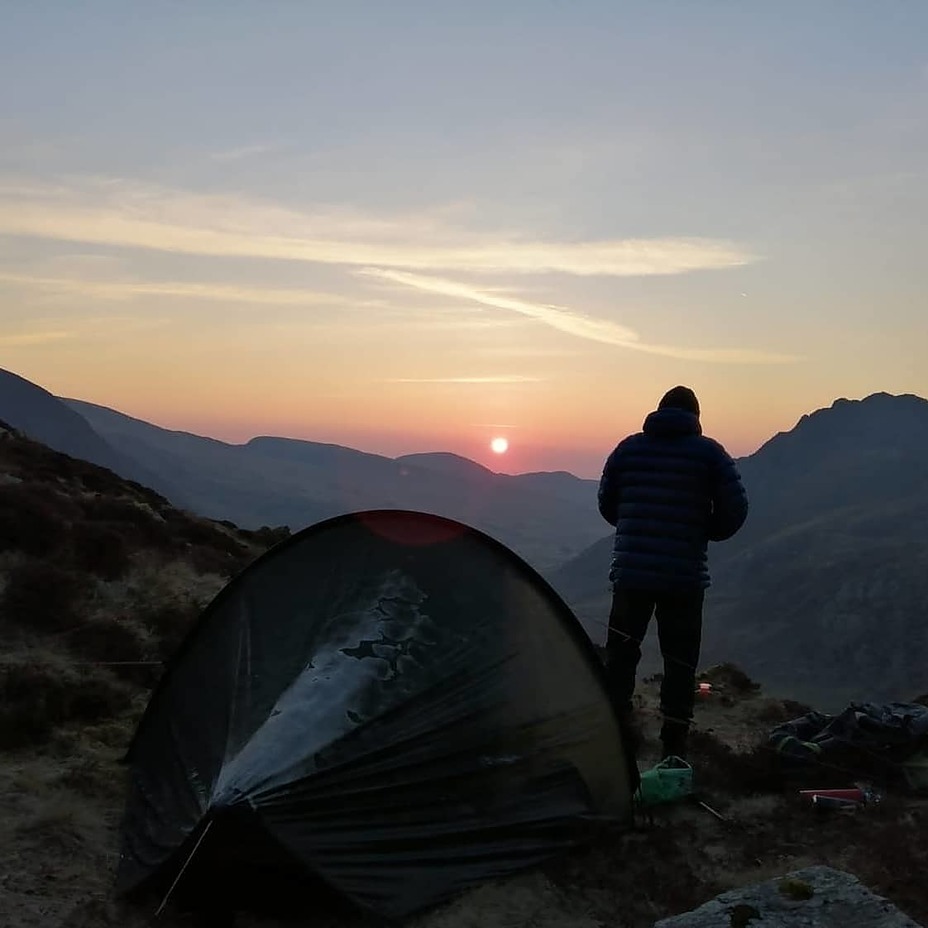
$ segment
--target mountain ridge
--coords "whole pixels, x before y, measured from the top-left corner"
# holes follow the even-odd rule
[[[10,371],[0,369],[0,418],[19,431],[61,452],[106,468],[165,493],[169,491],[180,497],[179,491],[169,481],[161,478],[136,460],[121,453],[96,432],[85,419],[65,402],[40,386]]]
[[[469,460],[445,453],[390,458],[342,446],[263,435],[237,445],[158,427],[108,408],[69,398],[68,406],[80,414],[121,453],[144,460],[151,469],[168,474],[182,485],[194,511],[213,518],[227,518],[246,527],[283,523],[295,529],[344,512],[375,508],[418,509],[460,520],[499,538],[538,569],[548,570],[585,547],[600,534],[601,524],[595,505],[595,494],[581,479],[497,474]],[[560,487],[552,493],[545,484],[553,479]]]
[[[843,398],[801,417],[792,430],[775,434],[753,454],[737,459],[752,503],[746,526],[731,542],[710,546],[710,567],[714,581],[706,605],[705,653],[709,659],[734,659],[766,685],[812,702],[823,692],[847,692],[865,675],[875,698],[894,694],[914,685],[921,671],[913,655],[927,652],[918,617],[928,592],[921,582],[928,572],[919,552],[928,550],[928,468],[928,401],[916,395],[879,392],[856,401]],[[165,479],[150,482],[160,493],[168,476],[194,503],[186,507],[213,519],[226,519],[250,529],[273,524],[301,527],[347,511],[375,508],[419,509],[458,519],[497,538],[542,572],[577,614],[595,640],[601,640],[609,601],[608,575],[612,534],[595,509],[595,482],[562,472],[504,475],[447,452],[435,452],[390,458],[341,446],[262,435],[239,445],[155,426],[105,407],[68,399],[67,408],[78,414],[118,453],[140,462]],[[885,616],[893,628],[879,632],[879,616]],[[646,658],[656,670],[653,644]]]

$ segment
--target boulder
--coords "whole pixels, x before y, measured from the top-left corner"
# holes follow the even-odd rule
[[[792,872],[783,877],[729,891],[690,912],[655,922],[654,928],[922,928],[916,922],[901,912],[886,899],[873,893],[851,874],[823,866],[815,866]]]

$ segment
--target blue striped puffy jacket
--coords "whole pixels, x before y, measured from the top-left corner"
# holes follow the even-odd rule
[[[749,504],[736,465],[721,444],[703,435],[699,420],[692,412],[670,407],[650,413],[641,431],[623,440],[607,458],[599,487],[598,504],[602,517],[616,528],[610,579],[614,587],[668,591],[707,588],[710,584],[707,557],[708,541],[722,541],[734,535],[745,522]]]

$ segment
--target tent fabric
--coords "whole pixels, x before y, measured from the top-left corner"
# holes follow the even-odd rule
[[[233,580],[206,609],[160,680],[126,756],[131,771],[116,889],[123,893],[170,884],[194,855],[197,864],[181,875],[187,892],[197,894],[197,874],[210,864],[260,880],[262,874],[290,872],[305,887],[314,878],[372,913],[397,918],[437,902],[469,886],[541,862],[590,838],[592,823],[628,820],[637,771],[625,750],[595,650],[571,611],[537,573],[504,546],[470,527],[425,513],[379,510],[342,516],[310,527],[268,552]]]

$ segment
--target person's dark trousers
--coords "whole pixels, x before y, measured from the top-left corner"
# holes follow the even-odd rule
[[[665,753],[684,754],[687,733],[693,714],[696,684],[695,676],[700,653],[704,591],[700,589],[678,592],[620,589],[614,589],[607,641],[607,677],[613,702],[620,716],[629,717],[632,711],[637,669],[641,655],[641,644],[645,637],[651,617],[656,614],[660,647],[664,662],[664,673],[661,688],[661,709],[664,720],[661,732]]]

